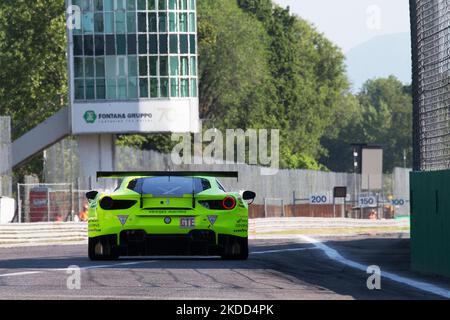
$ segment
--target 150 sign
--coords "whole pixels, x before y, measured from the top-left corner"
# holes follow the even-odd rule
[[[376,207],[377,205],[377,201],[376,197],[360,197],[359,200],[359,206],[362,208],[372,207]]]

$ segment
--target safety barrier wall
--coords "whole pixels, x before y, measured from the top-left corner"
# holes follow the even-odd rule
[[[426,172],[417,172],[411,173],[411,228],[412,268],[418,271],[442,275],[450,277],[450,182],[450,170],[446,171]]]

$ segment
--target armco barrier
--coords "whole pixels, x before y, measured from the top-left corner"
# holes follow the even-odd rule
[[[51,244],[75,244],[87,242],[87,223],[29,223],[27,224],[8,224],[0,225],[0,247],[27,246]]]
[[[83,244],[87,243],[87,223],[33,223],[31,224],[12,224],[0,225],[0,247],[13,247],[24,246],[66,244]],[[407,219],[403,220],[380,220],[376,221],[366,220],[344,219],[310,218],[271,218],[269,219],[251,219],[249,222],[249,231],[251,235],[266,234],[281,232],[296,232],[307,229],[350,229],[355,228],[359,230],[362,228],[389,228],[396,227],[400,228],[409,227],[409,222]]]

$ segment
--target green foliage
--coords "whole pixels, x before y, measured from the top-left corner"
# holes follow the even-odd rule
[[[67,73],[64,7],[64,0],[38,0],[34,1],[22,0],[2,0],[0,6],[0,114],[12,116],[13,138],[16,138],[29,130],[59,110],[62,106],[67,105]]]
[[[67,105],[67,74],[65,24],[64,13],[65,9],[64,0],[1,0],[0,5],[0,115],[11,116],[13,130],[12,135],[14,140],[56,112],[63,106]],[[17,176],[34,173],[42,173],[42,156],[40,156],[16,172]]]
[[[404,167],[403,153],[406,152],[407,159],[406,166],[410,167],[412,163],[412,142],[411,138],[412,126],[412,104],[411,87],[405,86],[395,77],[375,79],[367,81],[358,95],[345,103],[346,106],[352,106],[347,111],[341,113],[340,121],[337,125],[338,130],[331,133],[323,138],[322,142],[329,151],[328,155],[321,160],[327,167],[334,171],[351,171],[353,167],[353,160],[351,143],[370,143],[383,145],[384,151],[384,168],[386,172],[391,172],[394,167]]]

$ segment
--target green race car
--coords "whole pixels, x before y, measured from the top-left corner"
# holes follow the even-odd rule
[[[94,260],[114,260],[122,256],[220,256],[224,259],[244,260],[248,258],[248,210],[249,202],[253,202],[257,194],[248,190],[242,193],[227,192],[217,178],[238,178],[237,172],[104,172],[99,172],[97,178],[121,179],[120,185],[113,193],[90,192],[86,195],[90,203],[89,214],[89,259]]]

